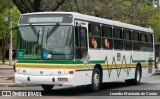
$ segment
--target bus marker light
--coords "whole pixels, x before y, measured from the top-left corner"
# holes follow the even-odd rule
[[[61,82],[67,82],[68,80],[68,78],[58,78],[58,81]]]
[[[73,71],[69,71],[69,74],[73,74],[75,72]]]
[[[67,72],[68,71],[64,70],[64,74],[67,74]]]

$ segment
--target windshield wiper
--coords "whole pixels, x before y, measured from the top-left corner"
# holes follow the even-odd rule
[[[36,33],[38,33],[37,38],[37,45],[39,40],[40,35],[39,37],[40,30]]]
[[[48,28],[46,39],[46,43],[47,45],[48,37],[49,37],[54,33],[59,26],[59,23],[55,23],[57,24],[53,27],[52,28],[49,32],[49,30]]]
[[[37,39],[37,45],[38,43],[39,39],[40,35],[39,37],[40,29],[37,33],[37,31],[33,25],[31,24],[30,23],[31,29],[32,29],[34,34],[36,35]]]
[[[31,24],[30,23],[31,29],[32,29],[34,34],[38,37],[39,36],[39,32],[36,31],[35,27]]]

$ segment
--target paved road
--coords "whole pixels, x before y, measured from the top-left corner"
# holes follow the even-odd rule
[[[7,70],[0,70],[0,77],[10,77],[14,76],[15,73],[14,70],[10,69],[5,69]]]
[[[114,98],[121,99],[125,99],[123,98],[130,99],[148,99],[153,98],[151,99],[156,99],[160,98],[160,96],[105,96],[105,94],[109,91],[120,90],[120,91],[137,90],[159,90],[160,93],[160,75],[153,75],[153,76],[145,78],[142,79],[142,83],[141,84],[136,86],[132,85],[127,85],[123,82],[125,81],[117,82],[107,83],[103,85],[103,87],[100,91],[96,92],[92,92],[87,89],[88,88],[83,86],[79,87],[61,87],[57,86],[52,90],[54,91],[47,92],[43,91],[41,87],[40,86],[30,87],[0,87],[0,90],[32,90],[40,92],[45,96],[53,96],[51,97],[47,97],[46,99],[55,97],[55,96],[59,96],[61,97],[56,97],[57,98],[55,99],[59,98],[64,99],[62,98],[73,99],[71,98],[77,99],[82,98],[95,99],[100,98],[106,99],[106,97],[109,98],[116,99]],[[11,98],[14,99],[20,99],[16,97],[14,97]],[[7,97],[3,97],[4,99],[8,99]],[[45,98],[44,96],[43,98]],[[39,99],[41,99],[40,97]],[[102,95],[104,96],[101,96]],[[91,96],[93,97],[90,97]]]
[[[0,67],[0,83],[14,83],[14,75],[15,73],[13,69],[1,69]]]

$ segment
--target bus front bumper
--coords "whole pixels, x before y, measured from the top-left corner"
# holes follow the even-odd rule
[[[16,72],[15,77],[15,82],[18,83],[34,84],[43,84],[58,85],[66,85],[75,86],[70,82],[73,82],[73,75],[69,75],[59,76],[50,76],[36,75],[29,75],[17,74]]]

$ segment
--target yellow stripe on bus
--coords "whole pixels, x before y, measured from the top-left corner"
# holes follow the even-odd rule
[[[117,68],[124,67],[136,67],[136,64],[107,64],[109,65],[105,64],[101,64],[102,68],[112,68],[115,67],[113,68],[119,67]],[[149,66],[149,64],[141,64],[141,66]],[[91,68],[94,68],[95,65],[91,65]]]
[[[46,68],[61,69],[88,69],[89,68],[88,65],[82,65],[84,64],[78,65],[73,65],[75,64],[71,65],[58,65],[48,64],[50,65],[44,64],[16,64],[16,68]],[[101,64],[102,68],[114,68],[129,67],[136,67],[136,64],[107,64],[109,65],[105,64]],[[95,64],[91,64],[90,67],[90,68],[94,68],[95,66]],[[141,66],[149,66],[149,64],[141,64]]]
[[[56,69],[54,68],[61,69],[81,69],[88,68],[88,66],[82,65],[75,65],[77,66],[73,65],[50,65],[44,64],[46,65],[36,64],[16,64],[16,68],[51,68]]]

